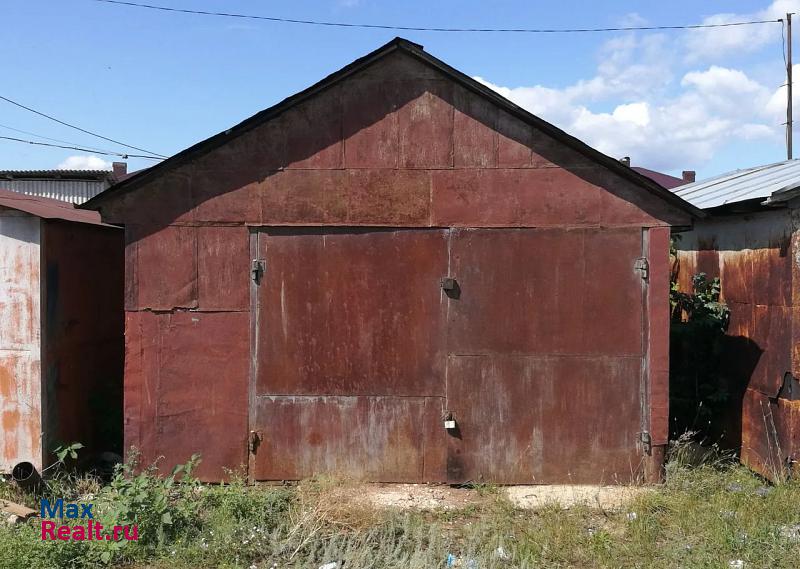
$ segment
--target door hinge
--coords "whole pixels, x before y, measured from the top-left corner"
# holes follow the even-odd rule
[[[639,271],[642,279],[647,281],[649,277],[649,263],[646,257],[641,257],[636,260],[634,266],[634,270]]]
[[[644,431],[640,433],[640,441],[642,445],[643,449],[646,454],[650,454],[652,447],[652,441],[650,433],[648,431]]]
[[[262,433],[258,431],[250,431],[248,439],[248,450],[250,454],[255,454],[262,439]]]
[[[253,259],[251,266],[251,277],[253,281],[257,284],[259,283],[265,271],[265,262],[260,259]]]

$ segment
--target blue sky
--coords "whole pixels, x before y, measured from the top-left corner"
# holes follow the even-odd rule
[[[87,0],[3,0],[4,29],[0,65],[4,72],[0,95],[111,138],[169,155],[224,129],[302,89],[399,34],[391,31],[317,27],[170,13],[105,4]],[[683,169],[696,169],[700,179],[728,170],[785,159],[782,123],[785,98],[780,24],[692,32],[684,31],[536,35],[526,34],[454,34],[423,32],[399,33],[469,75],[477,77],[535,113],[613,156],[630,155],[634,164],[678,174]],[[643,2],[639,1],[431,1],[323,0],[302,2],[222,0],[151,0],[152,4],[293,18],[419,26],[476,27],[600,27],[626,25],[668,25],[778,18],[787,11],[800,11],[800,0]],[[36,169],[99,164],[112,158],[71,150],[49,149],[0,140],[0,169]],[[125,152],[124,148],[77,132],[0,101],[0,135],[41,140],[6,128],[10,127],[95,148]],[[131,170],[154,163],[147,160],[129,159]]]

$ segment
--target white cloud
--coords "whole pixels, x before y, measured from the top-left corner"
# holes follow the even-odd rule
[[[598,49],[595,73],[560,89],[544,85],[502,86],[480,77],[475,78],[528,110],[583,140],[601,151],[614,157],[631,156],[634,163],[656,169],[677,170],[701,167],[736,141],[781,144],[785,116],[785,87],[775,88],[785,80],[765,44],[773,39],[776,30],[780,41],[780,26],[735,26],[705,39],[716,38],[716,44],[710,47],[695,42],[694,36],[653,33],[625,33],[606,42]],[[800,0],[774,0],[766,9],[750,14],[719,14],[705,18],[707,22],[741,21],[747,19],[776,19],[788,11],[800,11]],[[737,58],[738,65],[722,64],[710,56],[735,50],[756,52],[761,47],[764,52],[762,59]],[[794,74],[800,77],[800,64]],[[800,103],[800,91],[795,96]]]
[[[740,54],[744,52],[753,52],[773,42],[776,47],[780,46],[781,36],[781,25],[777,23],[760,24],[689,30],[685,38],[686,56],[688,61],[692,62],[713,60],[729,54]],[[711,15],[703,19],[702,24],[725,24],[734,22],[776,20],[784,18],[787,12],[800,13],[800,0],[774,0],[769,6],[762,10],[751,13],[728,13]]]
[[[111,162],[106,161],[99,157],[92,155],[75,155],[67,158],[58,165],[55,169],[72,170],[111,170],[112,166]]]
[[[620,102],[607,112],[592,111],[595,92],[584,88],[593,78],[562,89],[554,89],[542,86],[512,88],[495,85],[481,78],[477,79],[523,107],[574,135],[603,152],[614,157],[631,156],[634,163],[657,169],[674,170],[697,167],[708,161],[731,140],[775,140],[781,132],[772,107],[779,107],[779,94],[775,94],[740,70],[712,66],[706,69],[687,72],[673,85],[678,91],[667,95],[656,90],[642,94],[636,85],[620,86],[616,99],[631,102]]]

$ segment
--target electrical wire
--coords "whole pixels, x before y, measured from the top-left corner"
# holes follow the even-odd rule
[[[0,124],[0,128],[2,128],[23,134],[29,135],[38,138],[49,141],[78,146],[81,144],[75,142],[52,138],[28,131],[15,128],[4,124]],[[95,148],[91,147],[86,147],[93,152],[114,152],[103,149]]]
[[[94,150],[77,146],[71,146],[54,144],[27,140],[12,137],[0,136],[0,140],[6,140],[34,145],[68,149],[94,153],[125,158],[139,158],[155,160],[162,160],[164,157],[159,157],[147,155],[131,154],[127,154],[114,152]]]
[[[3,96],[0,94],[0,99],[23,109],[79,131],[119,145],[146,153],[152,156],[156,156],[162,159],[167,157],[152,151],[127,144],[98,134],[61,120],[51,116]]]
[[[776,23],[781,20],[762,20],[709,24],[678,25],[666,26],[638,26],[595,28],[462,28],[427,27],[352,23],[297,19],[234,13],[196,10],[171,7],[117,0],[92,0],[103,3],[170,12],[210,16],[259,20],[274,22],[334,27],[378,29],[405,31],[441,32],[494,33],[540,33],[544,34],[567,33],[584,33],[629,31],[642,30],[646,31],[711,28],[722,28],[726,27]]]

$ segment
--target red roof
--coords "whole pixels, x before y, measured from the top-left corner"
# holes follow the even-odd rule
[[[28,195],[0,188],[0,207],[12,209],[47,219],[59,219],[68,221],[113,227],[107,224],[102,223],[98,211],[76,209],[72,203],[54,199]]]
[[[665,188],[670,189],[686,184],[688,181],[676,177],[641,167],[633,166],[632,169],[656,182]]]

